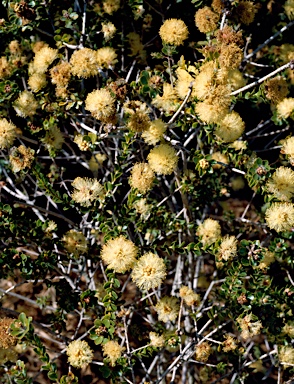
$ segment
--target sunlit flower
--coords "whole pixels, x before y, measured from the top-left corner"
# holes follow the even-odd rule
[[[11,73],[13,68],[5,56],[1,56],[3,57],[0,57],[0,79],[3,79],[10,76]]]
[[[232,112],[224,116],[224,118],[220,120],[215,130],[215,133],[219,138],[225,142],[232,142],[236,140],[241,136],[244,131],[245,127],[245,124],[240,116],[237,112],[233,111]]]
[[[262,327],[262,325],[261,321],[252,321],[252,313],[249,313],[249,314],[245,316],[242,318],[241,316],[237,318],[237,321],[241,329],[241,337],[246,340],[249,338],[259,334]]]
[[[167,144],[160,144],[160,145],[152,149],[149,154],[147,158],[148,162],[150,166],[153,171],[159,174],[168,175],[172,173],[176,169],[178,162],[178,157],[174,148]]]
[[[222,344],[223,344],[223,351],[225,352],[234,351],[238,346],[238,340],[232,336],[228,334],[226,336],[225,334],[225,339]]]
[[[179,301],[176,297],[174,297],[164,296],[164,297],[160,299],[157,303],[155,307],[155,311],[157,312],[159,321],[167,322],[169,321],[173,321],[178,317],[180,308]]]
[[[188,306],[197,305],[199,305],[200,301],[200,296],[190,288],[187,286],[182,286],[180,289],[179,294],[180,296]]]
[[[287,167],[279,167],[268,181],[266,185],[267,190],[271,193],[273,193],[276,198],[282,201],[290,201],[294,193],[294,171]]]
[[[74,201],[86,207],[90,207],[92,203],[96,201],[96,200],[103,201],[105,196],[105,191],[103,186],[97,180],[93,179],[77,177],[72,183],[74,190],[71,196]]]
[[[64,136],[58,127],[54,126],[51,126],[46,132],[45,136],[42,140],[49,151],[49,152],[61,149],[64,142]]]
[[[77,231],[72,229],[73,230],[69,230],[63,237],[62,240],[64,243],[64,247],[68,252],[73,254],[74,256],[78,256],[87,252],[88,248],[86,239],[82,232]]]
[[[281,150],[282,155],[283,154],[286,154],[289,158],[290,163],[293,165],[294,165],[294,136],[290,137],[288,137],[283,143]]]
[[[243,51],[237,44],[233,43],[228,45],[224,44],[221,45],[220,55],[218,59],[221,67],[224,67],[230,69],[235,69],[239,67],[243,58]]]
[[[205,220],[204,221],[204,222],[199,225],[197,231],[197,235],[202,238],[201,239],[202,244],[206,246],[211,244],[221,237],[221,228],[219,223],[215,220],[209,218]]]
[[[284,202],[286,203],[273,203],[267,210],[265,216],[266,222],[270,229],[274,229],[278,232],[286,231],[290,231],[294,226],[294,204]]]
[[[279,359],[280,361],[285,367],[294,365],[294,349],[292,346],[288,345],[289,346],[282,346],[279,350]]]
[[[0,149],[3,149],[11,147],[16,137],[16,133],[17,127],[12,123],[7,121],[7,119],[3,118],[1,119],[0,120]]]
[[[134,266],[132,274],[132,279],[139,288],[143,290],[148,290],[152,288],[156,288],[161,285],[162,281],[166,278],[166,267],[164,261],[160,257],[155,254],[148,252],[141,257]]]
[[[114,366],[116,362],[121,356],[123,351],[124,351],[124,347],[121,347],[117,341],[110,340],[102,346],[103,351],[103,355],[105,355],[110,361],[110,365],[113,366]]]
[[[188,39],[188,33],[189,35],[188,29],[186,25],[182,20],[178,19],[167,19],[160,28],[159,33],[160,36],[164,43],[178,46],[183,44],[184,40]]]
[[[99,68],[97,60],[97,52],[91,49],[87,48],[82,48],[84,49],[74,51],[70,59],[71,69],[72,74],[79,77],[83,78],[87,78],[98,74]]]
[[[165,337],[162,335],[158,335],[158,334],[154,332],[150,332],[149,335],[150,340],[150,344],[154,347],[159,348],[163,347],[165,343]]]
[[[22,91],[19,95],[18,99],[15,101],[13,106],[17,114],[22,117],[29,117],[33,116],[36,112],[36,110],[38,107],[38,103],[34,96],[31,92],[27,91]]]
[[[201,345],[196,345],[195,350],[195,359],[203,363],[206,363],[209,357],[212,352],[212,350],[211,345],[207,342],[205,341],[200,344]]]
[[[286,119],[292,115],[294,111],[294,98],[285,98],[277,104],[277,112],[279,117],[282,118]]]
[[[34,56],[33,64],[34,72],[39,73],[45,73],[47,70],[49,66],[57,57],[58,51],[57,49],[53,49],[47,46],[43,46],[42,48],[35,53],[35,58]]]
[[[68,84],[71,76],[71,67],[70,63],[66,62],[61,62],[61,63],[55,66],[50,70],[51,82],[59,87],[67,87]]]
[[[154,180],[155,176],[153,171],[149,165],[148,163],[136,163],[133,168],[129,180],[130,185],[141,193],[145,193],[149,191],[152,187]]]
[[[167,128],[165,123],[160,119],[157,119],[152,121],[147,129],[143,132],[142,137],[145,141],[146,143],[150,145],[154,145],[163,138],[163,136]]]
[[[110,47],[104,47],[99,49],[98,49],[96,55],[97,53],[97,62],[99,67],[103,67],[107,68],[114,65],[117,61],[117,55],[114,49]]]
[[[93,117],[104,122],[106,122],[115,112],[115,99],[108,90],[104,89],[100,89],[98,90],[94,90],[93,92],[89,93],[86,99],[85,104],[85,109],[90,111]]]
[[[103,0],[103,8],[104,12],[111,15],[115,12],[120,8],[120,0]]]
[[[12,171],[16,173],[26,168],[30,168],[33,160],[34,160],[34,155],[35,151],[34,150],[30,148],[26,148],[25,146],[21,145],[18,148],[16,147],[11,148],[9,159],[12,167]]]
[[[237,250],[237,240],[235,236],[231,236],[227,235],[222,239],[217,255],[217,260],[223,260],[227,261],[232,259],[232,258],[236,256]]]
[[[205,101],[197,103],[195,108],[196,112],[201,120],[206,123],[210,124],[219,122],[222,118],[224,118],[227,113],[228,115],[228,108],[226,107],[218,108],[217,109],[215,105],[210,103],[210,102]]]
[[[123,235],[118,237],[110,240],[102,247],[101,256],[102,259],[108,268],[112,269],[118,273],[124,273],[132,268],[135,264],[138,251],[137,247],[135,246],[133,242],[127,239]]]
[[[46,86],[47,82],[46,77],[46,75],[42,73],[35,73],[31,75],[28,80],[28,84],[31,89],[33,92],[37,92]]]
[[[110,22],[105,22],[107,23],[102,23],[102,30],[104,37],[105,41],[112,39],[116,32],[116,28],[114,24]]]
[[[73,367],[77,368],[81,368],[86,366],[92,362],[93,358],[94,357],[93,352],[87,342],[83,340],[74,340],[68,345],[66,349],[66,353],[68,356],[68,361]]]
[[[136,132],[143,132],[149,128],[150,124],[150,120],[149,116],[145,113],[140,111],[134,112],[136,113],[131,114],[129,120],[127,124],[128,128]]]
[[[152,101],[152,104],[156,106],[158,108],[162,108],[165,112],[170,113],[174,112],[179,106],[179,101],[177,96],[176,91],[171,84],[167,83],[163,83],[163,93],[161,97],[158,93]]]

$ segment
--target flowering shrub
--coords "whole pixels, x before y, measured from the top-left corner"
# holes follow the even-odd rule
[[[0,368],[1,383],[208,383],[291,383],[294,379],[294,326],[293,317],[294,265],[293,241],[294,233],[294,141],[293,130],[294,108],[294,47],[293,43],[294,1],[155,0],[77,0],[73,2],[2,0],[0,26],[0,188],[1,265]]]

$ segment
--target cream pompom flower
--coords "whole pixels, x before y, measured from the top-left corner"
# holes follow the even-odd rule
[[[161,27],[160,26],[159,34],[164,43],[173,45],[178,46],[183,44],[184,40],[186,40],[187,39],[189,34],[188,29],[186,25],[183,20],[172,18],[174,19],[169,19],[165,21]]]
[[[160,348],[164,346],[165,342],[165,337],[162,335],[158,335],[158,334],[154,332],[150,332],[149,334],[150,342],[151,346],[158,348]]]
[[[89,93],[86,99],[85,104],[85,109],[91,112],[92,116],[99,120],[106,122],[112,117],[115,112],[115,99],[108,90],[104,89],[97,90],[92,91],[94,92]]]
[[[67,232],[66,232],[62,239],[64,243],[64,248],[70,253],[74,254],[74,256],[79,256],[79,255],[87,252],[88,248],[86,239],[82,232],[77,231],[73,229]]]
[[[132,274],[132,279],[139,288],[143,290],[148,290],[152,288],[156,288],[161,285],[162,281],[166,278],[166,267],[164,261],[160,257],[155,254],[148,252],[141,257],[134,266]]]
[[[93,179],[77,177],[73,182],[72,185],[75,189],[71,195],[73,200],[83,206],[87,207],[91,206],[91,204],[97,200],[103,201],[105,196],[105,191],[103,186],[97,180]]]
[[[149,154],[147,158],[149,164],[152,170],[158,174],[167,175],[171,174],[176,168],[178,163],[178,157],[174,148],[167,144],[160,144],[160,145],[152,149]]]
[[[105,344],[102,347],[103,351],[103,355],[107,355],[106,356],[110,361],[110,365],[113,366],[114,366],[116,362],[121,356],[123,351],[124,351],[124,347],[121,347],[117,341],[110,340]]]
[[[290,201],[294,193],[294,171],[287,167],[281,167],[277,168],[271,179],[267,182],[266,187],[269,192],[274,194],[276,198],[282,201]]]
[[[142,137],[147,144],[152,145],[156,145],[156,143],[162,139],[164,134],[166,130],[166,125],[161,119],[157,119],[153,121],[152,121],[147,129],[142,133]]]
[[[221,237],[221,228],[219,223],[215,220],[208,218],[202,223],[198,226],[197,233],[198,236],[201,237],[201,241],[204,246],[209,245],[213,243],[218,239]]]
[[[22,91],[19,95],[18,99],[15,101],[13,106],[17,114],[18,115],[22,117],[29,117],[33,116],[36,112],[36,110],[38,107],[38,103],[34,96],[31,92],[27,91]]]
[[[34,73],[29,77],[28,82],[28,84],[33,92],[37,92],[41,89],[45,87],[47,83],[46,76],[44,73]]]
[[[174,321],[178,316],[180,308],[179,301],[176,297],[174,297],[164,296],[163,298],[159,300],[155,307],[155,311],[157,312],[159,321],[167,322],[170,321]]]
[[[103,67],[107,68],[114,65],[117,61],[117,55],[114,49],[110,47],[105,47],[98,49],[96,54],[97,56],[97,62],[99,66],[99,67]]]
[[[13,143],[16,137],[16,132],[17,128],[13,123],[9,122],[8,121],[7,119],[3,118],[1,119],[0,120],[0,149],[9,148]]]
[[[153,171],[149,165],[148,163],[136,163],[133,168],[131,172],[131,175],[129,179],[129,184],[130,184],[132,188],[137,189],[139,192],[144,194],[148,192],[152,187],[154,180],[155,176]]]
[[[68,345],[66,351],[67,356],[68,354],[68,361],[73,367],[77,368],[81,368],[86,366],[93,361],[93,352],[87,342],[83,340],[75,340]]]
[[[187,286],[182,286],[180,289],[179,294],[180,296],[188,306],[197,305],[199,305],[200,301],[200,296],[190,288]]]
[[[232,112],[226,115],[218,124],[215,130],[215,133],[219,138],[225,142],[233,142],[239,138],[243,133],[245,128],[245,124],[240,116],[237,112],[233,111]]]
[[[88,78],[97,75],[99,71],[97,60],[97,52],[88,48],[84,48],[80,50],[76,50],[73,54],[70,59],[71,69],[72,74],[81,78]]]
[[[45,73],[47,70],[50,64],[57,58],[58,50],[56,49],[51,48],[47,46],[42,47],[39,51],[35,53],[35,57],[33,62],[33,66],[34,72],[39,73]]]
[[[236,255],[237,251],[237,240],[235,236],[231,236],[227,235],[222,239],[217,256],[217,260],[223,260],[227,261],[230,260]]]
[[[134,266],[138,252],[138,249],[133,242],[127,239],[122,235],[118,237],[110,240],[105,244],[103,245],[101,253],[101,257],[103,261],[107,266],[108,268],[112,269],[117,273],[124,273],[129,270]]]
[[[217,24],[219,17],[219,15],[214,12],[213,12],[211,8],[207,6],[205,6],[197,11],[195,15],[195,23],[200,32],[205,33],[211,32],[215,30],[217,28]]]
[[[294,203],[274,203],[268,208],[266,212],[265,217],[266,222],[270,229],[274,229],[278,232],[286,231],[290,231],[294,226]]]
[[[277,113],[280,118],[282,118],[286,119],[289,117],[291,117],[294,111],[294,98],[285,98],[277,104]]]

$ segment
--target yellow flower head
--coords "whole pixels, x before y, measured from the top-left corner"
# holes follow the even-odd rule
[[[149,335],[150,340],[150,344],[154,347],[159,348],[163,347],[165,343],[165,337],[162,335],[158,335],[158,334],[154,332],[150,332]]]
[[[17,127],[12,123],[7,121],[7,119],[3,118],[1,119],[0,120],[0,149],[3,149],[11,147],[16,137],[16,133]]]
[[[113,366],[114,366],[116,362],[121,356],[123,351],[124,351],[124,347],[121,347],[117,341],[110,340],[105,344],[102,346],[103,352],[103,353],[110,361],[110,365]]]
[[[87,342],[83,340],[75,340],[72,342],[67,346],[66,353],[68,356],[68,361],[73,367],[77,368],[81,368],[86,366],[92,362],[93,358],[94,357],[93,352]]]
[[[97,52],[88,48],[84,48],[80,50],[76,50],[73,54],[70,59],[71,69],[72,74],[81,78],[87,78],[98,74],[99,70],[97,59]]]
[[[57,57],[58,51],[57,49],[53,49],[47,46],[45,46],[39,50],[35,53],[35,55],[33,63],[34,72],[39,73],[45,73],[47,70],[49,66]]]
[[[228,45],[224,44],[221,45],[220,55],[218,60],[221,68],[235,69],[239,67],[243,58],[243,52],[241,48],[235,43],[233,43]]]
[[[112,39],[116,32],[116,28],[114,24],[110,22],[106,22],[108,23],[102,23],[102,30],[104,37],[105,41],[108,41]]]
[[[156,106],[158,108],[162,108],[164,112],[170,113],[174,112],[178,107],[179,105],[179,101],[175,90],[172,85],[168,83],[164,83],[163,86],[163,92],[162,96],[158,95],[158,93],[152,101],[152,104]]]
[[[239,1],[237,6],[236,13],[238,17],[240,22],[246,25],[248,25],[252,23],[258,10],[258,6],[251,1]]]
[[[176,320],[179,314],[180,307],[179,302],[179,300],[175,297],[164,296],[163,298],[158,301],[155,307],[155,311],[157,312],[159,321],[167,322]]]
[[[143,132],[149,128],[150,124],[150,120],[148,116],[145,112],[137,111],[134,113],[132,113],[130,117],[127,125],[130,130],[137,132]]]
[[[94,92],[89,93],[86,99],[85,104],[85,109],[90,111],[93,117],[104,122],[106,122],[114,115],[115,111],[115,99],[108,90],[104,89],[97,90],[92,91]]]
[[[285,12],[287,16],[290,19],[288,20],[293,20],[294,18],[294,0],[287,0],[284,5]]]
[[[238,346],[238,340],[232,336],[228,334],[226,334],[225,337],[225,339],[222,344],[223,344],[223,351],[225,352],[234,351]]]
[[[166,130],[166,125],[161,119],[157,119],[153,121],[152,121],[147,129],[143,132],[142,137],[145,141],[146,143],[150,145],[154,145],[163,138],[163,136]]]
[[[287,81],[280,76],[277,76],[277,77],[270,79],[267,80],[264,85],[265,92],[265,96],[274,104],[276,104],[282,101],[286,97],[289,92],[288,88]]]
[[[188,306],[197,305],[199,305],[200,301],[200,296],[190,288],[186,286],[182,286],[180,289],[179,294],[180,296]]]
[[[75,190],[73,192],[71,196],[74,201],[86,207],[90,207],[92,203],[96,201],[96,200],[103,201],[105,197],[105,191],[103,186],[97,180],[93,179],[77,177],[74,180],[72,184]]]
[[[50,70],[51,82],[59,87],[67,87],[68,84],[71,76],[71,67],[70,63],[66,62],[61,62],[61,63],[55,66]]]
[[[34,155],[35,151],[34,150],[30,148],[26,148],[25,146],[21,145],[18,148],[14,147],[11,149],[9,159],[12,167],[12,171],[16,173],[26,168],[30,168],[31,164],[34,159]]]
[[[10,76],[11,73],[13,68],[12,68],[11,64],[10,64],[5,56],[1,56],[3,57],[0,57],[0,79],[3,79],[9,76]]]
[[[14,321],[14,319],[5,317],[4,318],[0,318],[0,348],[7,349],[9,349],[17,344],[17,339],[16,337],[11,335],[9,331],[11,325]]]
[[[103,0],[103,8],[104,12],[111,15],[115,12],[120,8],[120,0]]]
[[[99,67],[109,68],[110,67],[114,65],[117,61],[117,54],[116,54],[114,49],[110,47],[104,47],[97,50],[97,62]]]
[[[269,192],[274,194],[276,198],[282,201],[290,201],[294,193],[294,171],[287,167],[279,167],[274,173],[271,179],[267,183],[266,187]]]
[[[181,99],[185,98],[188,92],[191,85],[193,86],[194,80],[195,80],[185,69],[181,68],[177,68],[176,72],[178,79],[176,83],[175,89],[177,93],[177,94]],[[192,94],[193,98],[195,96],[193,92],[193,87],[192,89]]]
[[[220,119],[224,118],[227,113],[228,115],[228,108],[224,106],[225,107],[216,108],[216,106],[205,100],[205,101],[196,103],[196,109],[195,107],[196,112],[201,120],[206,123],[210,124],[212,123],[216,123],[220,121]]]
[[[33,116],[36,112],[36,110],[38,107],[38,103],[34,96],[31,92],[27,91],[22,91],[19,95],[18,99],[15,101],[13,106],[17,114],[18,115],[22,117],[29,117]]]
[[[294,204],[285,202],[286,203],[273,203],[267,210],[265,216],[266,222],[270,229],[274,229],[278,232],[286,231],[290,231],[294,226]]]
[[[277,112],[279,117],[282,118],[287,119],[288,117],[292,117],[294,110],[294,98],[285,98],[277,104]]]
[[[283,145],[281,151],[282,154],[286,154],[289,158],[290,161],[293,166],[294,162],[294,136],[287,138],[283,143]],[[293,161],[293,165],[292,163]]]
[[[160,145],[152,149],[149,154],[147,158],[149,164],[152,170],[156,173],[164,175],[168,175],[172,173],[176,169],[178,162],[178,157],[174,148],[167,144],[160,144]]]
[[[194,94],[198,99],[203,100],[208,97],[210,96],[210,94],[214,88],[215,81],[214,77],[215,78],[217,71],[216,64],[212,61],[210,61],[204,64],[203,64],[200,70],[200,72],[196,77],[193,85],[194,93]]]
[[[155,254],[148,252],[139,259],[135,265],[133,269],[132,275],[132,279],[139,288],[143,290],[148,290],[152,288],[156,288],[161,285],[162,281],[166,278],[166,267],[164,261],[160,257]]]
[[[204,221],[204,222],[198,226],[197,233],[198,236],[201,237],[201,241],[203,245],[209,245],[213,243],[218,239],[221,237],[221,228],[219,223],[215,220],[209,218],[205,220]]]
[[[217,29],[217,24],[219,19],[219,15],[217,13],[213,12],[211,8],[207,6],[205,6],[197,11],[195,15],[195,23],[200,32],[205,33],[211,32]]]
[[[183,44],[184,40],[186,40],[187,39],[189,34],[188,29],[186,25],[182,20],[178,19],[167,19],[160,28],[159,33],[160,36],[164,43],[173,45],[178,46]]]
[[[46,131],[46,135],[45,136],[42,140],[49,151],[50,152],[52,151],[61,149],[64,142],[64,137],[62,133],[58,127],[54,126],[52,126]]]
[[[245,128],[245,124],[240,116],[237,112],[233,111],[232,112],[226,115],[225,116],[218,124],[215,130],[215,133],[222,141],[227,142],[233,142],[239,138],[242,134],[243,133]]]
[[[195,359],[203,363],[206,363],[209,357],[212,352],[212,350],[211,345],[207,342],[205,341],[199,345],[198,344],[195,348]]]
[[[232,236],[226,235],[222,240],[218,251],[217,258],[218,261],[223,260],[227,261],[232,259],[236,255],[237,251],[237,240],[235,236]]]
[[[101,256],[102,259],[108,268],[112,269],[118,273],[124,273],[132,268],[135,264],[138,251],[137,247],[133,243],[133,242],[127,239],[123,235],[118,237],[110,240],[102,247]]]
[[[33,92],[37,92],[46,86],[47,83],[46,76],[44,73],[34,73],[29,77],[28,82],[28,84],[31,89]]]
[[[87,252],[88,248],[86,239],[82,232],[77,231],[73,229],[69,231],[63,236],[62,241],[64,242],[64,246],[67,251],[75,256],[79,256],[79,255]]]
[[[136,163],[133,168],[129,180],[130,185],[141,193],[145,193],[149,191],[152,187],[155,178],[153,170],[151,168],[148,163]]]
[[[294,365],[294,349],[292,346],[288,345],[289,346],[282,346],[279,350],[279,359],[281,363],[285,363],[283,364],[285,367]]]
[[[259,321],[252,321],[252,313],[249,313],[249,314],[245,316],[242,318],[241,316],[237,318],[237,321],[240,326],[241,330],[241,337],[246,340],[247,339],[254,336],[259,334],[262,327],[262,323]]]

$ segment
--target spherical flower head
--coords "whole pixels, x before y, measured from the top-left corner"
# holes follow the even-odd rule
[[[266,212],[265,217],[266,222],[270,229],[274,229],[278,232],[286,231],[290,231],[294,226],[294,203],[274,203],[268,208]]]
[[[97,53],[97,62],[99,67],[109,68],[110,67],[114,65],[117,61],[117,55],[114,49],[110,47],[104,47],[99,49],[98,49],[96,55]]]
[[[139,111],[134,112],[136,113],[131,114],[127,125],[130,130],[137,132],[143,132],[149,128],[150,124],[150,120],[147,114],[143,112]]]
[[[138,214],[140,214],[143,219],[147,219],[147,218],[149,215],[150,209],[151,211],[151,206],[147,203],[147,199],[146,198],[142,198],[138,200],[132,205]]]
[[[102,347],[103,351],[103,355],[107,357],[110,361],[110,365],[113,366],[115,366],[116,361],[121,357],[123,350],[124,352],[124,347],[121,347],[117,341],[110,340],[105,344]]]
[[[1,119],[0,120],[0,149],[3,149],[11,147],[16,137],[16,133],[17,127],[12,123],[7,121],[7,119],[3,118]]]
[[[148,252],[141,257],[134,266],[132,274],[132,279],[138,287],[142,290],[148,290],[152,288],[156,288],[161,285],[166,276],[166,267],[164,261],[158,255]]]
[[[197,305],[195,306],[199,305],[200,301],[200,296],[196,293],[190,288],[186,286],[182,286],[180,289],[179,294],[180,296],[188,306]]]
[[[175,111],[179,106],[179,102],[176,91],[175,90],[172,85],[168,83],[164,83],[163,86],[163,93],[161,97],[158,93],[152,101],[152,104],[156,106],[158,108],[160,108],[165,112],[169,114]]]
[[[123,235],[118,237],[110,240],[105,244],[103,245],[101,253],[101,257],[103,261],[107,266],[108,268],[113,269],[117,273],[124,273],[129,270],[134,266],[138,252],[138,248],[134,244],[133,242],[127,239]]]
[[[15,336],[11,335],[9,330],[11,325],[14,321],[14,319],[5,317],[4,318],[0,318],[0,348],[7,349],[9,349],[17,344],[17,339]]]
[[[11,148],[9,159],[12,167],[12,172],[16,173],[26,168],[30,168],[32,163],[34,159],[34,155],[35,151],[34,150],[30,148],[26,148],[25,146],[21,145],[18,148],[16,147]]]
[[[61,149],[64,142],[64,136],[58,127],[54,126],[51,126],[46,132],[45,136],[42,140],[48,150],[52,155],[56,153],[54,152]]]
[[[159,321],[167,322],[176,320],[179,314],[180,307],[178,299],[174,297],[164,296],[163,298],[158,301],[155,307],[155,311],[157,312]]]
[[[93,179],[77,177],[73,182],[72,185],[75,189],[71,195],[73,200],[78,203],[85,207],[90,207],[92,203],[98,200],[101,202],[105,199],[105,191],[103,186],[97,180]]]
[[[164,346],[165,342],[165,337],[162,335],[158,335],[158,334],[154,332],[150,332],[149,334],[150,342],[151,346],[158,348],[162,348]]]
[[[103,8],[104,12],[111,15],[115,12],[120,8],[120,0],[103,0]]]
[[[178,162],[178,157],[174,148],[167,144],[160,144],[160,145],[152,149],[149,154],[147,158],[149,164],[151,168],[155,173],[165,175],[169,175],[176,169]]]
[[[64,247],[68,252],[73,254],[76,257],[87,252],[88,248],[86,239],[82,232],[77,231],[73,229],[69,231],[63,236],[62,240],[64,243]]]
[[[241,329],[241,337],[245,340],[249,338],[259,334],[262,327],[262,323],[259,321],[252,321],[253,317],[252,313],[248,314],[242,318],[241,316],[237,318],[237,321]]]
[[[284,99],[285,99],[287,95],[289,92],[288,88],[287,81],[280,76],[277,76],[277,77],[270,79],[267,80],[264,85],[265,92],[265,96],[274,104],[276,104],[280,102]]]
[[[286,154],[289,158],[291,165],[294,165],[294,136],[290,137],[289,137],[284,141],[282,146],[281,151],[282,154]]]
[[[289,337],[293,339],[294,337],[294,322],[292,321],[288,321],[290,322],[286,323],[282,329],[282,333],[289,336]]]
[[[80,368],[85,367],[91,363],[94,357],[93,352],[87,342],[83,340],[75,340],[68,345],[66,349],[66,353],[68,356],[68,361],[72,366],[76,368]]]
[[[279,167],[274,173],[271,179],[267,182],[266,187],[269,193],[273,193],[276,198],[282,201],[290,201],[294,194],[294,171],[287,167]]]
[[[131,175],[129,179],[129,184],[130,184],[132,188],[137,189],[139,192],[144,194],[148,192],[152,187],[154,180],[155,176],[153,171],[149,165],[148,163],[136,163],[133,168],[131,172]]]
[[[294,0],[287,0],[284,5],[284,9],[286,14],[289,19],[289,20],[293,20],[294,18]]]
[[[200,119],[204,122],[208,124],[216,123],[220,121],[220,119],[224,118],[227,113],[228,115],[228,108],[224,106],[225,107],[215,108],[217,107],[206,100],[202,102],[198,102],[195,109]]]
[[[226,352],[234,351],[238,346],[238,340],[236,339],[232,336],[228,334],[226,336],[225,334],[225,339],[222,344],[223,344],[223,351]]]
[[[254,20],[256,12],[257,14],[258,9],[257,5],[253,3],[255,2],[249,1],[239,1],[237,6],[236,13],[240,22],[246,25],[247,25],[251,24]]]
[[[195,15],[195,23],[200,32],[205,33],[211,32],[217,29],[217,24],[219,19],[219,15],[217,13],[213,12],[211,8],[207,6],[205,6],[197,11]]]
[[[237,250],[237,240],[235,236],[231,236],[227,235],[222,239],[218,252],[217,257],[218,260],[223,260],[227,261],[232,259],[232,258],[236,256]]]
[[[243,133],[245,128],[245,124],[240,116],[237,112],[233,111],[232,112],[226,115],[225,116],[218,124],[215,130],[215,133],[222,141],[227,142],[233,142],[239,138]]]
[[[88,48],[84,48],[80,50],[76,50],[73,54],[70,59],[71,68],[71,72],[74,76],[78,76],[80,78],[88,78],[97,75],[99,71],[99,68],[97,60],[97,52]]]
[[[286,367],[288,366],[292,366],[294,363],[294,349],[292,346],[288,345],[289,346],[282,346],[279,350],[279,354],[278,354],[280,362]]]
[[[142,137],[148,145],[156,145],[156,143],[162,139],[164,134],[166,130],[166,125],[161,119],[157,119],[153,121],[152,121],[147,129],[143,132]]]
[[[183,44],[184,40],[186,40],[187,39],[189,34],[188,29],[186,25],[182,20],[178,19],[167,19],[160,28],[159,33],[160,36],[164,43],[173,45],[178,46]]]
[[[106,122],[112,117],[115,112],[115,99],[108,90],[104,89],[97,90],[92,91],[94,92],[89,93],[86,99],[85,104],[85,109],[91,112],[92,116],[101,121]]]
[[[27,91],[22,91],[19,95],[18,99],[15,101],[13,106],[17,114],[18,115],[22,117],[32,117],[36,112],[37,107],[38,109],[38,103],[34,96],[31,92]]]
[[[285,98],[277,104],[277,113],[279,118],[287,119],[287,118],[291,117],[291,118],[293,117],[294,107],[294,98]]]
[[[66,62],[61,62],[61,63],[55,66],[50,70],[51,82],[59,87],[67,87],[68,84],[71,76],[71,67],[70,63]]]
[[[209,96],[214,87],[214,83],[215,83],[214,79],[217,71],[216,66],[216,64],[212,61],[206,62],[208,63],[203,64],[200,70],[200,72],[196,77],[194,81],[193,87],[195,96],[199,99],[203,100]]]
[[[204,342],[199,345],[198,344],[195,348],[195,359],[200,362],[205,363],[206,363],[212,351],[211,345],[207,342],[204,341]]]
[[[181,68],[177,68],[176,73],[178,78],[175,89],[176,89],[177,94],[181,99],[185,98],[189,90],[189,87],[194,84],[194,79],[185,69]],[[193,88],[192,89],[192,96],[194,97],[193,91],[195,92]]]
[[[59,50],[50,48],[50,47],[45,46],[35,53],[35,55],[33,63],[34,72],[41,73],[45,73],[47,70],[50,64],[57,58],[58,51]]]
[[[91,142],[85,139],[84,140],[84,135],[80,134],[78,134],[74,137],[74,141],[78,146],[81,151],[86,151],[90,149],[91,147]]]
[[[112,39],[116,32],[116,28],[114,24],[110,22],[106,22],[108,23],[102,23],[102,30],[104,37],[105,41],[108,41]]]
[[[222,44],[221,46],[220,55],[218,59],[221,68],[235,69],[239,67],[243,58],[243,51],[237,44],[233,43],[228,45]]]
[[[219,223],[215,220],[209,218],[205,220],[204,221],[204,222],[198,226],[197,233],[198,236],[201,237],[201,241],[204,246],[209,245],[213,243],[221,237],[221,228]]]
[[[1,56],[3,57],[0,57],[0,79],[3,79],[10,76],[11,73],[13,68],[12,67],[10,63],[5,56]]]
[[[46,86],[47,82],[46,77],[46,75],[42,73],[35,73],[31,75],[28,80],[28,84],[31,89],[33,92],[37,92]]]

